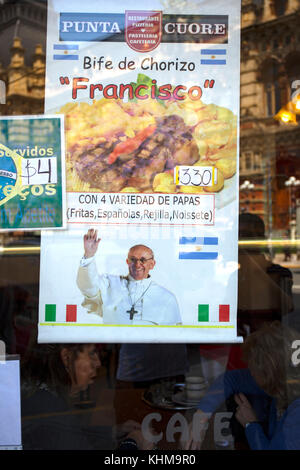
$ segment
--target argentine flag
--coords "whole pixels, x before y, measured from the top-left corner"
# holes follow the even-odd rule
[[[194,260],[214,260],[218,258],[218,237],[180,237],[179,242],[179,259]]]
[[[227,53],[226,49],[215,49],[211,48],[213,49],[202,49],[201,52],[201,58],[200,63],[203,65],[226,65],[226,53]]]
[[[54,52],[53,57],[54,60],[78,60],[79,58],[78,52],[79,50],[79,46],[75,44],[69,44],[71,45],[65,44],[54,44],[53,47]]]

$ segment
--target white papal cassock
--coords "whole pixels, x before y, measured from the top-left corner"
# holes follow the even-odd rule
[[[150,276],[146,279],[140,280],[136,280],[130,276],[121,276],[105,274],[99,275],[94,257],[86,259],[81,259],[77,277],[77,284],[84,297],[83,305],[89,313],[95,313],[103,317],[103,323],[110,324],[127,324],[172,325],[181,324],[181,318],[177,301],[175,295],[166,289],[154,282]],[[133,307],[135,312],[131,321],[130,317],[130,311]]]

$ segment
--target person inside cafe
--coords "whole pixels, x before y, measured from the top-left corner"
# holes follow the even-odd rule
[[[205,429],[211,416],[229,396],[233,396],[236,404],[235,418],[243,426],[250,450],[300,450],[300,368],[299,353],[295,347],[298,343],[299,333],[277,321],[264,325],[255,332],[247,337],[243,346],[244,359],[248,365],[248,369],[239,369],[227,371],[218,378],[209,388],[204,397],[199,401],[197,414],[202,425],[201,431],[197,437],[191,433],[189,441],[185,443],[185,449],[195,449],[200,448],[206,433]]]
[[[151,449],[152,444],[147,442],[143,437],[138,423],[132,421],[125,423],[117,429],[109,424],[90,425],[80,419],[80,395],[90,387],[96,380],[98,371],[101,365],[97,345],[93,344],[35,344],[28,352],[21,367],[22,389],[21,397],[22,413],[22,438],[24,450],[111,450],[115,449],[124,451],[141,449],[146,450]],[[118,440],[118,435],[123,437]]]

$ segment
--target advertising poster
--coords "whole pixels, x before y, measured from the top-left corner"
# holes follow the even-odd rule
[[[236,322],[237,294],[239,83],[240,41],[240,1],[153,1],[133,2],[75,1],[51,0],[48,5],[46,113],[62,113],[65,117],[66,148],[67,230],[43,233],[41,248],[39,342],[237,342]]]
[[[52,228],[61,228],[66,225],[65,192],[64,124],[64,116],[42,116],[0,117],[0,231],[16,230],[36,230]]]

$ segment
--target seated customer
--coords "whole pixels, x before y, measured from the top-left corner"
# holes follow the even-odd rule
[[[239,245],[238,260],[239,264],[238,277],[238,300],[237,323],[238,335],[244,338],[258,329],[265,323],[277,320],[281,321],[294,309],[292,292],[293,278],[290,270],[282,266],[273,263],[265,250],[260,243],[266,239],[264,222],[258,215],[250,213],[243,213],[239,215],[239,240],[242,242],[253,241],[253,244]],[[241,356],[241,345],[237,344],[231,346],[228,359],[227,368],[228,370],[246,367]]]
[[[292,286],[293,282],[292,274],[290,270],[273,262],[262,249],[259,241],[266,240],[264,222],[259,216],[249,213],[244,213],[239,215],[239,237],[240,241],[253,241],[258,244],[246,246],[241,245],[239,248],[238,259],[239,263],[238,280],[238,323],[239,333],[244,337],[258,329],[261,325],[267,321],[281,320],[284,315],[293,310]]]
[[[184,446],[188,448],[197,448],[201,446],[201,440],[204,436],[203,431],[211,413],[215,412],[226,399],[233,395],[237,406],[235,417],[244,428],[249,447],[253,450],[300,450],[300,369],[293,360],[293,344],[300,337],[298,333],[284,326],[280,322],[276,321],[266,325],[246,338],[243,348],[248,369],[228,371],[217,379],[199,403],[197,414],[202,426],[201,436],[191,436],[191,440]]]
[[[22,377],[22,436],[24,449],[53,450],[101,450],[108,450],[116,448],[117,444],[114,439],[111,426],[84,427],[80,421],[74,403],[79,394],[88,388],[94,381],[97,375],[97,371],[101,364],[98,355],[97,347],[93,344],[47,344],[36,346],[27,358],[21,369]],[[133,431],[132,436],[128,434],[125,443],[120,445],[119,449],[137,448],[137,440],[140,448],[145,444],[142,440],[137,426],[133,423],[127,428],[127,432]],[[134,435],[134,440],[129,438]]]

